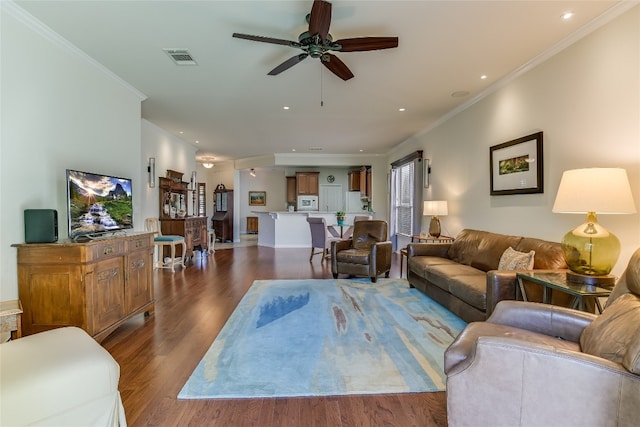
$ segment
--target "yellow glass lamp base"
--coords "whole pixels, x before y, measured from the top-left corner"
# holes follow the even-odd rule
[[[587,215],[587,221],[569,232],[565,235],[562,241],[562,247],[565,259],[570,270],[578,275],[591,276],[605,276],[610,273],[618,259],[620,252],[620,243],[617,237],[598,224],[595,213],[591,212]]]

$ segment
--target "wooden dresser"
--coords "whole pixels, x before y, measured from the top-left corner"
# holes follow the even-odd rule
[[[204,251],[208,250],[207,231],[207,218],[203,216],[201,217],[191,217],[171,219],[161,219],[161,231],[163,235],[179,235],[185,238],[186,251],[185,260],[192,258],[194,248],[199,248]],[[181,246],[176,247],[177,256],[181,256]],[[169,256],[168,248],[164,248],[168,251],[163,256]]]
[[[65,326],[76,326],[83,329],[99,342],[130,318],[141,313],[148,315],[154,311],[153,268],[153,233],[137,233],[129,235],[82,243],[64,242],[45,244],[15,244],[17,251],[19,297],[23,307],[22,332],[26,335]]]

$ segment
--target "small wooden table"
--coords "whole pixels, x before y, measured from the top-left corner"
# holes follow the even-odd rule
[[[586,300],[592,300],[600,314],[603,310],[599,300],[600,297],[608,297],[611,293],[612,289],[603,288],[595,285],[579,284],[575,284],[568,281],[566,276],[566,272],[549,272],[523,271],[516,274],[520,295],[524,301],[528,301],[525,287],[523,282],[528,281],[543,286],[543,303],[549,304],[551,300],[551,293],[553,289],[572,295],[571,308],[587,311]]]
[[[23,312],[22,306],[20,300],[12,300],[10,301],[0,302],[0,332],[11,332],[11,340],[22,337],[22,325],[21,316]]]
[[[453,243],[454,239],[453,237],[446,236],[442,236],[436,237],[428,235],[424,236],[424,235],[417,234],[411,236],[411,242],[423,242],[431,244]],[[406,247],[400,250],[401,259],[400,268],[400,277],[403,278],[403,266],[404,258],[408,258],[408,252]],[[407,269],[408,271],[408,264]]]

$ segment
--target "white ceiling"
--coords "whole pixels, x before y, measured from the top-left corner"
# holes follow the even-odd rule
[[[198,147],[198,157],[215,157],[217,161],[292,152],[338,154],[382,154],[451,113],[492,90],[504,80],[596,27],[597,16],[610,16],[626,6],[617,1],[333,1],[333,16],[330,32],[335,39],[363,36],[399,36],[399,48],[379,51],[337,53],[356,76],[345,82],[333,75],[316,59],[309,58],[277,76],[267,76],[268,71],[300,51],[289,47],[231,38],[234,32],[294,40],[308,28],[304,20],[313,1],[16,1],[21,7],[148,97],[142,104],[142,117]],[[162,49],[166,48],[187,48],[199,65],[195,66],[176,66]],[[576,13],[570,21],[560,19],[566,10]],[[468,96],[452,97],[453,92],[468,91]]]

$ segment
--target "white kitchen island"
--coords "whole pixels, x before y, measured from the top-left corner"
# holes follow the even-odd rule
[[[311,248],[311,235],[307,217],[324,217],[327,225],[333,225],[337,223],[335,212],[319,211],[297,211],[293,212],[285,211],[279,211],[275,212],[253,212],[253,214],[258,216],[259,225],[258,242],[258,246],[262,246],[276,248]],[[359,213],[347,213],[345,223],[352,225],[355,215],[366,215],[367,213],[357,212]]]

